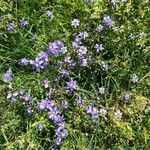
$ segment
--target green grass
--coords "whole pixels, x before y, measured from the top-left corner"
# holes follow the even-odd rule
[[[66,119],[66,127],[69,133],[68,138],[64,140],[60,150],[149,150],[150,144],[150,138],[149,134],[150,128],[150,102],[149,98],[150,92],[150,65],[149,61],[150,55],[150,37],[149,32],[150,10],[148,0],[130,0],[125,4],[118,4],[115,9],[112,9],[112,5],[110,1],[95,0],[93,4],[89,5],[82,0],[13,0],[0,0],[0,15],[3,19],[0,23],[0,150],[47,150],[52,149],[55,126],[47,117],[47,115],[44,111],[39,113],[36,109],[38,101],[45,97],[45,90],[40,83],[47,77],[50,82],[50,86],[53,90],[53,97],[57,99],[59,106],[62,100],[67,100],[69,103],[69,108],[63,112]],[[71,55],[76,63],[77,57],[72,47],[72,42],[77,34],[82,31],[86,31],[90,33],[90,37],[83,43],[88,47],[88,54],[94,58],[94,63],[88,67],[83,68],[77,66],[74,70],[70,71],[70,76],[57,83],[53,80],[60,74],[56,66],[58,62],[63,60],[67,55]],[[21,58],[25,57],[33,60],[41,50],[46,51],[48,43],[55,40],[63,41],[68,50],[68,54],[55,57],[49,56],[50,65],[39,73],[35,72],[31,67],[22,67],[18,64]],[[15,104],[10,103],[6,98],[9,91],[18,91],[22,89],[28,90],[34,98],[31,103],[35,111],[35,116],[29,116],[25,114],[26,104],[18,99]],[[108,112],[106,118],[101,117],[94,121],[86,112],[86,107],[90,104],[94,104],[99,108],[104,107]],[[103,34],[97,33],[96,28],[102,21],[104,15],[109,15],[115,20],[115,28],[106,30]],[[80,88],[72,96],[65,91],[66,81],[71,78],[77,79]],[[12,88],[9,88],[9,84],[3,81],[3,73],[8,67],[12,68],[13,72]],[[148,35],[144,39],[136,38],[136,40],[131,40],[129,36],[132,32],[138,35],[143,31]],[[5,28],[9,22],[13,22],[17,25],[15,33],[8,33]],[[105,51],[96,55],[94,47],[96,43],[102,43],[105,47]],[[18,21],[23,18],[29,20],[29,26],[26,28],[21,28]],[[71,21],[75,18],[80,19],[81,25],[76,29],[71,27]],[[75,104],[76,95],[80,95],[84,101],[84,106],[80,107]],[[122,100],[122,96],[127,92],[132,96],[131,100],[126,105]],[[110,68],[108,72],[104,71],[101,64],[102,60],[108,62]],[[118,109],[124,113],[122,119],[116,118],[113,112]],[[107,94],[101,96],[98,92],[98,87],[104,86],[107,90]],[[130,81],[133,74],[139,75],[139,82],[134,84]],[[45,12],[49,10],[54,12],[54,18],[49,21]],[[39,123],[44,124],[44,130],[40,132],[36,129]],[[118,32],[119,26],[123,26],[123,33]],[[37,38],[33,41],[32,36],[36,32]],[[13,16],[8,18],[7,14],[11,14]]]

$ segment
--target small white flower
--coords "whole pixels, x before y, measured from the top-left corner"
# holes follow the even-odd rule
[[[99,113],[104,116],[107,114],[107,113],[106,109],[102,108],[99,110]]]
[[[75,19],[71,22],[71,26],[75,27],[75,28],[80,25],[80,20],[79,19]]]
[[[115,115],[115,116],[121,119],[122,117],[122,112],[119,110],[118,110],[114,113]]]
[[[133,83],[137,83],[139,81],[139,77],[135,74],[134,73],[131,80]]]
[[[105,94],[105,87],[100,87],[99,90],[100,95],[101,94]]]

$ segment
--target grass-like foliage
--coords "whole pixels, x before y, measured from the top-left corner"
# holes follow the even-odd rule
[[[150,150],[150,102],[149,98],[150,92],[150,33],[150,4],[149,0],[0,0],[0,149],[3,150],[102,150]]]

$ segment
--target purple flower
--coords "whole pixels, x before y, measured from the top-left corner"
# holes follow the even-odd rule
[[[82,57],[79,58],[80,66],[84,67],[88,65],[87,60],[86,58]]]
[[[101,25],[99,25],[96,30],[97,32],[101,32],[102,31],[104,27]]]
[[[68,48],[63,46],[61,49],[61,51],[64,55],[68,50],[66,49]]]
[[[65,63],[70,67],[68,68],[72,68],[76,65],[73,63],[73,61],[70,56],[66,57],[65,56],[64,63]]]
[[[110,16],[105,16],[103,20],[104,25],[107,27],[112,28],[114,26],[114,22]]]
[[[20,20],[20,25],[23,27],[27,27],[29,24],[29,22],[23,18],[24,19]]]
[[[46,90],[49,86],[49,80],[47,78],[43,81],[43,85]]]
[[[26,93],[26,94],[23,95],[22,98],[23,99],[26,101],[31,101],[32,100],[32,96],[31,95]]]
[[[32,115],[33,114],[33,110],[31,106],[27,106],[26,111],[28,115]]]
[[[130,99],[131,98],[129,94],[127,92],[123,97],[124,102],[127,103]]]
[[[65,77],[69,75],[69,72],[67,70],[63,69],[60,71],[62,77]]]
[[[85,31],[86,32],[81,32],[76,36],[79,37],[81,39],[85,40],[88,36],[89,38],[89,33]]]
[[[30,63],[33,67],[33,69],[34,69],[39,72],[40,72],[41,69],[43,69],[49,65],[49,62],[47,53],[46,53],[42,51],[43,52],[40,52],[36,58],[34,59],[36,60],[31,60]]]
[[[49,19],[53,19],[54,17],[53,12],[51,11],[47,11],[47,15]]]
[[[56,101],[52,100],[48,101],[47,102],[46,108],[51,111],[53,110],[57,110],[57,107],[56,108],[57,104]],[[58,112],[59,111],[57,111],[57,112]]]
[[[98,118],[99,116],[99,112],[97,108],[95,106],[89,105],[87,109],[87,113],[91,114],[93,116],[91,117]]]
[[[79,19],[75,19],[71,22],[71,26],[75,27],[75,28],[80,25],[80,20]]]
[[[63,102],[62,100],[62,103],[61,107],[65,109],[68,108],[68,103],[65,99]]]
[[[87,48],[84,46],[80,46],[78,50],[79,51],[77,51],[79,56],[85,55],[87,51]]]
[[[75,41],[74,41],[72,42],[72,46],[74,49],[78,49],[80,45],[80,43]]]
[[[62,143],[62,139],[58,137],[55,141],[56,146],[57,145],[61,145]],[[53,150],[58,150],[56,149],[55,149]]]
[[[4,81],[7,82],[12,80],[12,69],[10,67],[4,74]]]
[[[116,114],[114,115],[120,119],[122,118],[122,112],[119,110],[118,110],[113,114]]]
[[[7,25],[7,30],[10,34],[11,33],[15,32],[16,25],[13,23],[11,23]]]
[[[91,4],[95,1],[93,0],[87,0],[85,1],[89,4]]]
[[[62,127],[61,126],[59,127],[55,130],[56,136],[62,139],[65,139],[68,135],[68,131]]]
[[[39,131],[42,131],[44,127],[41,123],[40,124],[39,123],[37,127]]]
[[[95,47],[97,52],[105,50],[104,49],[104,48],[102,44],[96,44]]]
[[[21,67],[22,66],[26,66],[30,64],[29,63],[30,61],[28,59],[24,58],[22,58],[20,62]]]
[[[67,82],[67,89],[71,92],[72,92],[76,89],[77,89],[78,86],[77,81],[76,81],[72,79],[70,80],[72,81]]]
[[[82,106],[83,106],[83,101],[81,97],[79,95],[76,100],[77,105]]]
[[[53,55],[57,56],[62,52],[62,48],[64,48],[64,46],[63,42],[59,41],[53,41],[55,42],[51,42],[48,44],[48,48],[47,52],[49,55]]]
[[[46,108],[47,104],[47,100],[42,99],[41,102],[38,103],[38,110],[41,110],[42,111]]]
[[[64,120],[64,117],[57,113],[57,114],[54,115],[52,119],[53,123],[58,124],[62,122],[64,122],[65,118]]]

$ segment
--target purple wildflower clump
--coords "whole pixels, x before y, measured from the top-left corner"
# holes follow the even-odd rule
[[[78,85],[76,80],[71,79],[70,81],[66,83],[67,85],[67,89],[71,92],[73,92],[76,88],[77,90]]]
[[[24,102],[31,101],[32,100],[32,96],[30,95],[31,94],[24,91],[18,91],[20,92],[15,92],[11,93],[9,92],[7,96],[7,99],[11,101],[12,102],[16,102],[17,98],[24,101]]]
[[[75,19],[71,22],[71,26],[75,27],[75,28],[79,26],[80,24],[80,20],[79,19]]]
[[[6,82],[13,80],[12,79],[12,69],[10,68],[8,68],[4,74],[4,76],[3,80]]]
[[[73,42],[72,43],[72,47],[75,49],[80,49],[82,42],[82,40],[85,40],[88,36],[89,38],[89,33],[85,31],[83,32],[81,32],[77,35],[76,36]]]
[[[67,138],[68,134],[68,132],[64,127],[60,126],[55,130],[56,137],[57,137],[55,141],[56,145],[61,145],[62,144],[62,140]]]
[[[83,67],[87,66],[88,64],[88,62],[86,58],[82,57],[80,57],[79,60],[80,66]]]
[[[70,69],[74,68],[75,64],[71,58],[72,57],[69,56],[65,57],[64,62]]]
[[[99,113],[98,109],[94,106],[93,105],[89,105],[86,111],[87,111],[87,113],[92,115],[93,118],[98,118],[99,117]]]
[[[42,51],[42,52],[39,53],[35,59],[36,60],[30,60],[30,64],[32,65],[33,69],[34,69],[38,72],[42,71],[40,70],[43,69],[49,65],[49,63],[48,54]]]
[[[89,33],[85,31],[83,32],[81,32],[76,36],[82,40],[85,40],[88,36],[89,38]]]
[[[46,109],[47,104],[47,100],[43,99],[38,103],[37,109],[38,107],[38,110],[42,111]]]
[[[76,100],[75,100],[78,106],[83,106],[84,104],[82,99],[81,96],[77,96]]]
[[[20,20],[20,23],[21,27],[27,27],[29,24],[29,22],[23,18],[23,19]]]
[[[7,26],[7,32],[11,33],[15,32],[16,28],[16,25],[13,23],[9,23]]]
[[[106,27],[111,28],[114,26],[114,22],[112,18],[110,16],[106,16],[103,18],[103,22]]]
[[[30,63],[31,62],[27,59],[26,58],[22,58],[19,64],[22,66],[28,66]]]
[[[48,45],[47,53],[50,55],[58,56],[62,51],[62,50],[64,47],[64,45],[62,41],[55,40],[57,41],[52,42],[51,41]]]
[[[80,46],[78,50],[77,51],[78,55],[81,56],[85,55],[87,52],[87,48],[84,46]]]
[[[48,114],[48,118],[52,120],[54,124],[57,124],[64,121],[64,117],[60,115],[62,114],[61,113],[57,106],[57,105],[54,100],[52,103],[50,100],[48,104],[47,103]]]
[[[70,74],[69,73],[67,70],[63,69],[60,70],[61,77],[66,77]]]
[[[32,96],[28,93],[25,93],[21,98],[25,101],[31,101],[32,100]]]

